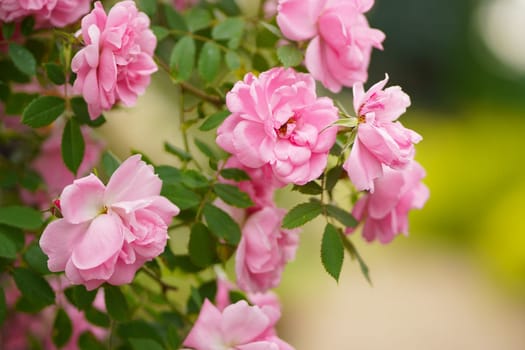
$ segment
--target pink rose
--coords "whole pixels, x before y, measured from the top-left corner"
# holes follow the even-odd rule
[[[299,239],[298,230],[287,230],[281,228],[282,220],[286,213],[285,209],[266,207],[250,215],[242,229],[242,236],[236,253],[235,268],[239,288],[249,292],[264,292],[275,287],[280,283],[281,275],[286,263],[294,259]]]
[[[118,3],[106,14],[100,2],[96,2],[94,10],[82,19],[82,36],[86,46],[75,55],[72,61],[72,70],[78,75],[73,88],[76,93],[82,94],[87,103],[90,116],[93,120],[104,111],[111,109],[115,103],[121,102],[126,106],[133,106],[136,102],[138,95],[143,94],[150,82],[151,74],[158,70],[152,58],[156,44],[156,38],[149,28],[150,21],[147,15],[138,11],[133,1],[123,1]]]
[[[228,94],[226,102],[231,114],[218,129],[217,144],[236,157],[245,167],[258,168],[269,165],[277,179],[284,183],[304,184],[318,177],[326,167],[328,153],[335,141],[338,128],[329,126],[338,119],[338,113],[331,100],[325,97],[317,98],[314,79],[308,74],[298,73],[292,69],[274,68],[256,77],[248,72],[243,81],[239,81]]]
[[[298,41],[311,40],[307,48],[305,59],[305,64],[309,72],[327,88],[333,92],[339,92],[343,86],[350,86],[357,82],[363,82],[367,80],[367,74],[372,48],[382,49],[382,42],[386,36],[378,29],[371,29],[364,14],[373,6],[373,0],[279,0],[277,23],[286,38]]]
[[[413,159],[415,151],[414,144],[418,143],[422,138],[418,133],[404,127],[400,122],[395,122],[410,104],[410,97],[403,92],[399,86],[390,87],[383,90],[388,80],[388,75],[386,78],[373,86],[365,93],[361,83],[355,83],[354,88],[354,108],[359,120],[357,135],[349,156],[343,166],[347,172],[352,182],[358,190],[369,189],[372,193],[374,189],[374,179],[381,177],[383,173],[383,164],[393,168],[399,169],[404,167]]]
[[[32,15],[35,19],[37,28],[50,27],[64,27],[69,24],[76,22],[80,17],[88,12],[90,7],[90,0],[3,0],[0,3],[0,20],[8,22],[15,21],[19,21],[25,17]]]
[[[250,306],[247,302],[243,300],[228,306],[221,312],[210,302],[206,299],[203,305],[198,318],[190,332],[182,344],[196,350],[214,350],[218,349],[229,350],[283,350],[294,349],[289,346],[288,348],[281,346],[281,343],[288,345],[275,336],[266,336],[267,329],[273,327],[271,320],[262,309],[257,306]]]
[[[135,155],[124,161],[111,177],[106,187],[94,174],[76,180],[64,189],[60,198],[61,210],[63,217],[50,223],[44,231],[40,240],[40,247],[49,258],[48,266],[52,272],[65,271],[67,277],[73,284],[83,284],[89,289],[93,289],[105,282],[116,285],[130,283],[135,273],[145,262],[154,258],[163,252],[168,238],[167,229],[174,216],[178,214],[179,209],[164,197],[160,196],[162,182],[153,172],[153,168],[140,160],[140,155]]]
[[[385,167],[383,176],[375,180],[375,192],[366,194],[358,200],[353,209],[352,214],[358,220],[364,220],[363,237],[370,242],[377,238],[383,244],[389,243],[399,233],[408,234],[408,214],[411,209],[421,209],[429,197],[429,190],[421,181],[426,175],[425,171],[417,162],[413,161],[407,165],[404,169],[396,170]],[[352,233],[353,229],[349,228],[346,233]]]

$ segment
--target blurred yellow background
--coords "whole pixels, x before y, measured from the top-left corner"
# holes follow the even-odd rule
[[[490,349],[523,350],[525,346],[525,209],[525,140],[525,0],[460,1],[456,0],[378,0],[369,17],[372,26],[383,30],[387,35],[384,52],[374,52],[368,85],[378,80],[388,71],[392,83],[401,85],[412,98],[412,107],[401,119],[404,125],[422,134],[424,139],[417,147],[417,160],[426,168],[428,175],[425,181],[432,194],[424,210],[411,213],[410,237],[398,237],[391,245],[365,244],[356,232],[353,239],[371,269],[372,287],[362,277],[356,262],[346,259],[339,285],[323,271],[319,256],[322,226],[314,221],[305,227],[296,261],[288,266],[279,290],[284,304],[281,335],[299,350],[394,349]],[[126,155],[133,148],[144,152],[159,163],[173,163],[174,158],[162,152],[164,140],[179,145],[177,88],[158,73],[151,87],[135,109],[121,109],[112,113],[101,132],[117,154]]]

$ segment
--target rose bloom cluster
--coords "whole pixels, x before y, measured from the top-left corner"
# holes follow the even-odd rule
[[[2,0],[0,3],[0,20],[3,22],[19,22],[24,18],[30,16],[34,17],[37,27],[62,27],[75,22],[89,11],[91,0]]]
[[[162,182],[153,172],[153,167],[141,161],[140,155],[134,155],[123,162],[113,174],[106,186],[93,174],[76,180],[65,188],[60,197],[60,209],[63,217],[50,223],[44,231],[40,239],[40,245],[43,251],[48,257],[48,268],[53,272],[65,271],[66,276],[72,283],[85,285],[88,290],[93,290],[105,282],[116,285],[131,283],[137,270],[146,262],[161,254],[164,250],[168,238],[167,229],[173,218],[180,210],[160,193]]]
[[[381,49],[385,35],[380,31],[370,27],[364,14],[373,6],[374,0],[280,0],[277,5],[277,22],[286,39],[297,41],[308,41],[304,64],[310,73],[300,73],[291,68],[276,67],[257,75],[249,73],[236,83],[226,97],[226,104],[230,114],[218,129],[216,143],[231,156],[221,167],[242,169],[251,179],[234,183],[251,198],[254,205],[246,209],[233,208],[218,200],[215,204],[231,215],[240,225],[242,234],[235,256],[236,287],[246,292],[251,305],[244,300],[233,304],[225,296],[229,287],[219,284],[215,305],[206,299],[197,320],[183,344],[195,350],[234,349],[288,350],[292,348],[276,336],[275,325],[280,316],[279,304],[267,301],[269,290],[278,286],[286,264],[294,259],[299,240],[299,230],[282,229],[282,223],[286,211],[276,206],[274,196],[275,190],[291,184],[301,186],[319,178],[327,168],[329,153],[336,141],[339,129],[335,124],[339,119],[339,112],[330,98],[316,96],[316,80],[333,92],[352,86],[356,126],[349,131],[356,137],[343,167],[356,190],[361,192],[351,214],[363,223],[363,236],[368,241],[390,242],[397,234],[409,232],[407,218],[410,210],[422,207],[428,198],[428,190],[422,182],[426,171],[414,160],[415,146],[421,139],[420,135],[402,125],[398,120],[410,104],[410,98],[397,86],[385,88],[388,77],[364,91],[372,48]],[[160,254],[166,246],[168,226],[180,210],[160,194],[162,182],[138,156],[132,156],[122,163],[105,185],[93,174],[75,180],[62,191],[59,204],[62,217],[50,223],[41,236],[40,245],[49,258],[48,265],[52,272],[64,271],[69,281],[94,289],[106,282],[117,285],[129,283],[142,265]],[[77,75],[73,89],[86,99],[91,119],[119,103],[131,107],[150,83],[150,77],[157,69],[152,57],[156,44],[147,15],[137,10],[134,1],[121,1],[106,12],[100,2],[95,3],[93,11],[83,18],[81,32],[85,45],[73,58],[72,69]],[[176,6],[186,9],[192,2],[176,2]]]
[[[153,56],[156,45],[156,38],[150,28],[150,21],[148,16],[136,8],[135,1],[121,1],[111,8],[107,15],[100,2],[96,2],[93,11],[83,18],[81,30],[83,40],[86,46],[79,51],[74,57],[71,64],[73,72],[78,73],[73,88],[75,93],[82,94],[88,106],[88,110],[91,118],[95,119],[104,111],[110,110],[118,101],[127,106],[133,106],[136,102],[138,96],[144,93],[151,80],[151,74],[158,70],[153,60]]]

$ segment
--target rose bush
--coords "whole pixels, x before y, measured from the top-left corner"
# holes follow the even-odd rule
[[[368,267],[357,251],[350,234],[361,229],[365,240],[389,243],[399,234],[408,234],[408,211],[422,208],[430,193],[424,184],[425,170],[415,160],[415,146],[423,138],[397,121],[411,103],[407,94],[398,86],[385,88],[389,77],[365,90],[371,51],[382,48],[384,33],[370,27],[365,15],[373,5],[373,0],[270,0],[260,4],[257,14],[246,15],[234,1],[130,1],[44,0],[0,1],[0,291],[0,347],[19,347],[101,349],[255,349],[290,350],[294,347],[279,338],[275,329],[283,311],[274,291],[299,248],[299,232],[317,217],[323,217],[320,260],[327,272],[338,281],[346,252],[357,258],[363,273],[368,279]],[[168,111],[179,123],[177,144],[165,140],[163,149],[173,158],[164,165],[137,150],[115,156],[98,128],[106,122],[105,111],[134,106],[156,72],[174,85],[166,94],[178,101],[178,109]],[[332,94],[326,97],[320,83],[333,92],[353,86],[353,100]],[[283,208],[279,200],[293,191],[294,206]],[[350,190],[344,196],[339,193],[340,183]],[[344,106],[354,104],[354,112],[346,113]]]

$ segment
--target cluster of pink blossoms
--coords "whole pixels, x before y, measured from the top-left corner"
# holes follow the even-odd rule
[[[51,222],[44,231],[40,240],[40,246],[48,258],[48,268],[54,272],[65,271],[66,276],[73,284],[83,284],[90,290],[96,288],[105,282],[116,285],[130,283],[136,272],[145,262],[154,258],[163,252],[168,238],[167,229],[173,218],[180,210],[164,197],[160,196],[162,182],[153,172],[153,168],[140,160],[140,155],[135,155],[124,161],[111,177],[106,187],[94,174],[76,180],[65,188],[60,197],[60,207],[63,218]]]
[[[2,0],[0,3],[0,20],[3,22],[19,22],[24,18],[30,16],[34,16],[37,27],[62,27],[75,22],[82,16],[89,11],[91,0]]]
[[[241,289],[252,292],[263,292],[278,285],[285,265],[294,258],[298,242],[298,231],[282,229],[281,224],[286,212],[282,209],[276,208],[272,198],[275,189],[291,183],[302,185],[319,177],[327,165],[328,154],[335,141],[337,129],[329,126],[338,119],[337,110],[329,98],[317,98],[314,79],[308,74],[298,73],[292,69],[275,68],[260,74],[258,78],[250,73],[246,75],[243,81],[237,82],[227,96],[226,103],[232,113],[218,129],[217,144],[230,153],[233,157],[227,162],[227,167],[236,167],[246,171],[251,177],[250,181],[239,183],[239,187],[250,195],[255,205],[246,211],[247,217],[241,214],[242,235],[236,256],[236,266],[237,284]]]
[[[133,106],[136,102],[138,96],[143,94],[150,83],[151,76],[157,69],[153,56],[156,45],[156,38],[149,27],[150,21],[148,15],[138,11],[133,1],[121,1],[111,8],[107,15],[100,2],[96,2],[93,11],[83,18],[81,30],[83,39],[86,46],[75,55],[72,61],[72,69],[77,75],[73,88],[76,93],[82,94],[88,106],[89,114],[93,120],[103,112],[111,109],[118,101],[127,106]]]
[[[367,80],[368,70],[372,48],[382,49],[382,42],[386,36],[378,29],[371,29],[364,14],[373,6],[374,0],[279,0],[277,22],[282,32],[286,38],[296,41],[311,40],[306,51],[305,62],[306,67],[316,80],[320,81],[327,88],[333,92],[339,92],[343,86],[351,86],[357,82],[363,82]]]

